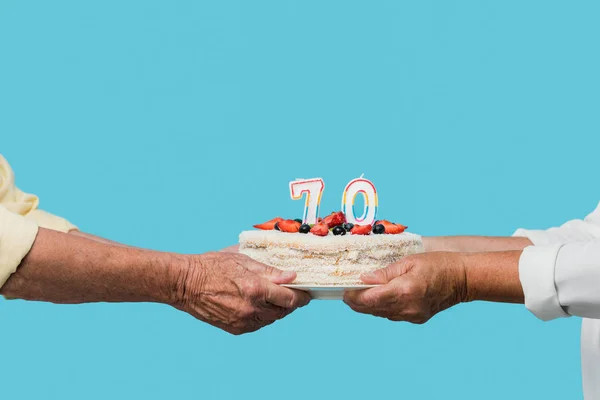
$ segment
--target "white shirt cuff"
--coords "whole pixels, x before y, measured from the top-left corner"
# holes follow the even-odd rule
[[[564,311],[559,301],[555,281],[555,268],[557,256],[562,245],[556,246],[532,246],[526,247],[523,251],[519,261],[519,275],[525,297],[525,306],[535,315],[542,320],[547,321],[557,318],[571,316]]]
[[[22,260],[30,250],[37,235],[38,229],[38,225],[34,222],[9,211],[0,205],[0,288],[7,281],[11,274],[15,272]]]
[[[517,229],[512,236],[517,237],[525,237],[529,239],[534,245],[539,246],[549,246],[555,244],[552,238],[546,231],[542,230],[535,230]]]

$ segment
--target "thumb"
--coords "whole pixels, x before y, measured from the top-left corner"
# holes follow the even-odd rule
[[[296,277],[296,273],[293,271],[284,271],[277,268],[254,261],[246,266],[248,270],[258,275],[266,278],[273,283],[278,284],[285,284],[292,283]]]
[[[402,261],[395,263],[390,265],[384,268],[378,269],[367,273],[363,273],[360,277],[362,281],[366,284],[385,284],[389,282],[395,278],[405,273],[406,270]]]

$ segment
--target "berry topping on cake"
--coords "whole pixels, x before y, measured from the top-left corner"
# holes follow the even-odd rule
[[[281,216],[260,224],[254,225],[255,228],[263,230],[275,230],[288,233],[312,233],[318,236],[327,236],[330,230],[336,236],[342,236],[349,232],[355,235],[367,235],[371,233],[378,234],[399,234],[404,232],[407,228],[406,226],[385,220],[377,220],[374,225],[360,225],[346,222],[346,218],[344,212],[334,212],[323,219],[319,217],[316,225],[303,224],[301,219],[290,219],[284,220]]]
[[[301,233],[306,234],[310,232],[311,226],[307,224],[302,224],[299,229],[299,233]]]
[[[328,216],[324,218],[322,222],[328,225],[329,228],[333,228],[337,226],[342,225],[346,222],[346,218],[344,213],[340,211],[341,212],[334,212]]]
[[[261,224],[254,225],[254,229],[255,228],[263,230],[271,230],[275,229],[275,227],[276,223],[283,220],[283,219],[284,218],[278,217],[266,222],[265,222]]]
[[[386,220],[381,220],[380,219],[379,224],[384,226],[385,233],[388,234],[398,234],[403,233],[406,229],[407,227],[403,225],[390,222]]]
[[[353,226],[350,231],[353,235],[367,235],[371,233],[372,227],[371,225],[353,225]]]
[[[329,232],[329,230],[328,226],[324,223],[320,223],[313,226],[310,231],[313,234],[319,236],[327,236]]]
[[[346,234],[346,231],[343,226],[337,226],[333,228],[332,233],[337,236],[339,235],[343,235],[342,236]]]
[[[301,223],[294,220],[282,220],[277,223],[278,226],[280,231],[290,233],[295,233],[299,232],[299,229],[302,224]]]
[[[384,225],[380,224],[377,224],[373,226],[372,232],[375,234],[381,234],[385,233],[385,229]]]

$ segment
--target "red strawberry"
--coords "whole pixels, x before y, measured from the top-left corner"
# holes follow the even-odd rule
[[[392,223],[388,221],[384,220],[381,220],[377,223],[384,226],[386,235],[387,234],[399,234],[403,232],[404,232],[407,227],[400,224]]]
[[[265,222],[261,224],[254,225],[254,229],[255,228],[263,230],[273,230],[276,223],[281,221],[284,219],[280,217],[278,217],[266,222]]]
[[[354,235],[367,235],[371,233],[372,227],[371,225],[354,225],[354,227],[349,231]]]
[[[324,218],[322,222],[328,225],[329,229],[343,224],[346,222],[346,218],[344,213],[340,211],[341,212],[335,212]]]
[[[405,228],[401,227],[400,225],[394,224],[395,225],[385,226],[385,233],[388,234],[399,234],[403,232],[404,232]]]
[[[278,226],[280,231],[283,232],[292,233],[296,233],[298,232],[301,225],[302,224],[298,222],[293,220],[283,220],[278,222]]]
[[[329,229],[327,225],[323,223],[320,223],[315,225],[311,228],[310,232],[318,236],[327,236],[329,232]]]

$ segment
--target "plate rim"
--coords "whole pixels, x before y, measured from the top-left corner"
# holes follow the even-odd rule
[[[320,285],[298,284],[283,284],[280,286],[287,287],[293,289],[316,290],[335,290],[356,289],[366,289],[376,287],[382,285]]]

